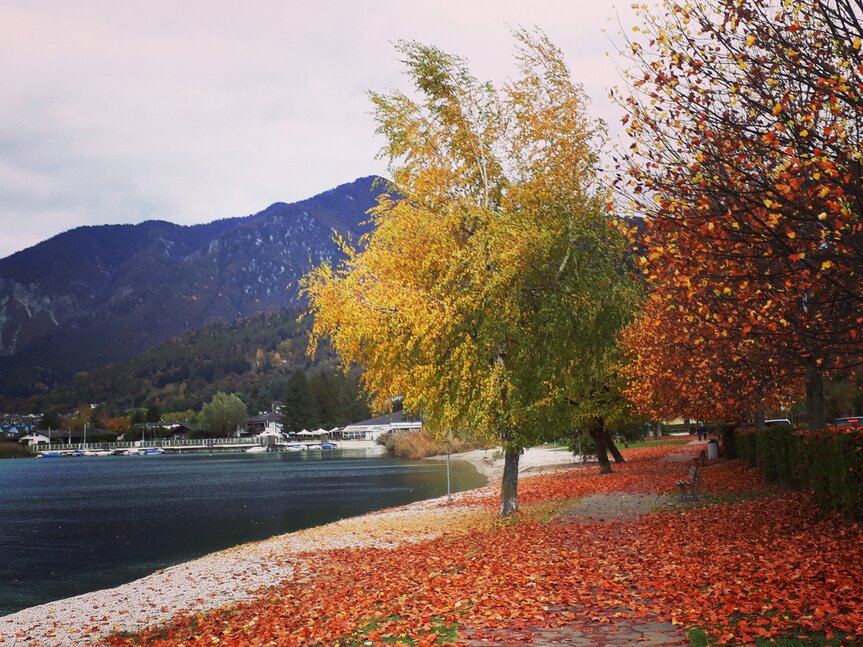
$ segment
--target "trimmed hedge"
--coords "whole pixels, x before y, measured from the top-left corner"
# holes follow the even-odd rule
[[[788,425],[779,425],[760,430],[746,430],[737,434],[736,443],[737,453],[749,466],[759,468],[768,480],[793,486],[812,489],[816,500],[822,508],[839,511],[853,519],[863,520],[863,427],[829,427],[819,432],[795,431]]]

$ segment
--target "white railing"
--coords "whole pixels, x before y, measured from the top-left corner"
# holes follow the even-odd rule
[[[109,450],[139,447],[160,447],[205,446],[219,446],[260,444],[255,439],[230,437],[226,438],[176,439],[165,439],[103,442],[71,443],[44,443],[27,446],[33,452],[75,450],[89,449],[93,450],[100,449]]]

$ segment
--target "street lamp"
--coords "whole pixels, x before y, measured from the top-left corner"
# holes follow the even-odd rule
[[[451,494],[451,486],[450,463],[450,459],[451,447],[450,438],[448,438],[446,443],[447,447],[447,459],[446,463],[447,471],[447,502],[449,505],[452,501]]]

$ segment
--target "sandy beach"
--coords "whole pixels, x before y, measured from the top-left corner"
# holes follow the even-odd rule
[[[305,566],[304,554],[346,547],[384,547],[429,539],[464,526],[465,518],[480,513],[460,501],[467,499],[464,494],[455,494],[451,505],[445,505],[445,498],[433,499],[348,519],[235,547],[165,569],[118,587],[93,592],[27,609],[0,618],[0,647],[70,645],[98,645],[102,637],[119,632],[133,632],[152,625],[164,623],[176,615],[203,611],[254,597],[255,592],[289,578],[303,578]],[[452,460],[467,460],[493,484],[470,493],[470,499],[475,502],[477,496],[498,497],[496,483],[502,473],[503,459],[501,450],[477,450],[452,456]],[[520,473],[529,473],[556,466],[575,464],[575,457],[564,449],[532,448],[521,457]],[[430,460],[446,460],[445,455]]]

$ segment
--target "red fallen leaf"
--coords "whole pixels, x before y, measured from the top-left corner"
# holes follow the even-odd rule
[[[438,619],[477,631],[567,625],[589,616],[613,625],[617,622],[607,610],[636,609],[632,617],[660,618],[685,627],[698,626],[728,642],[742,642],[743,636],[785,636],[803,628],[793,620],[809,615],[808,628],[854,632],[860,626],[863,595],[857,583],[863,575],[863,528],[831,517],[823,518],[805,494],[785,492],[768,497],[657,514],[626,522],[602,523],[538,523],[525,516],[515,523],[473,529],[434,540],[383,550],[341,549],[303,556],[309,579],[301,584],[288,581],[227,613],[215,612],[178,619],[163,632],[143,632],[142,644],[173,645],[218,635],[223,641],[289,644],[334,644],[360,634],[373,616],[378,618],[377,636],[402,636],[419,641]],[[596,492],[671,490],[680,465],[632,454],[631,461],[606,478],[581,468],[522,481],[526,498],[536,502],[570,499]],[[763,483],[738,463],[728,462],[703,468],[704,487],[714,492],[763,489]],[[740,613],[758,618],[741,625],[733,624]],[[770,625],[762,625],[764,609],[771,610]],[[660,449],[651,447],[641,454],[657,456]],[[787,573],[795,573],[794,586],[788,586]],[[815,609],[831,610],[818,620]],[[112,639],[111,645],[126,645],[125,639]],[[524,598],[515,602],[515,590]]]

